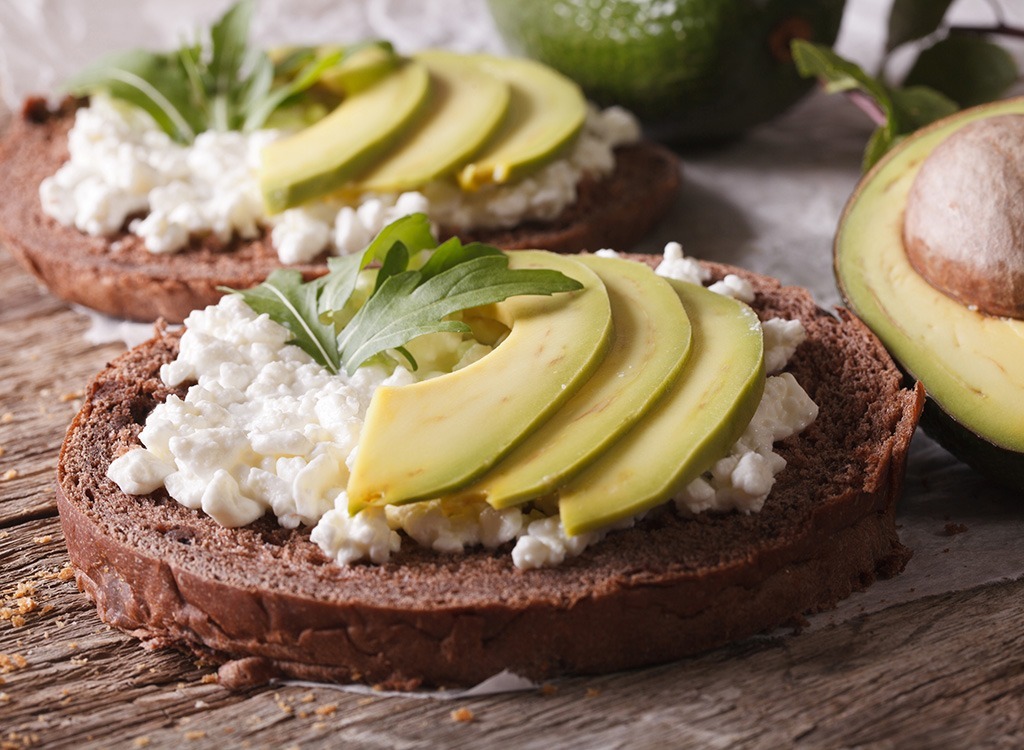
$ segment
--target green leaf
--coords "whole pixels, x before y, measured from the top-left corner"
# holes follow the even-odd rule
[[[267,313],[271,319],[288,328],[292,335],[290,342],[300,347],[332,373],[339,372],[340,362],[335,328],[332,322],[322,322],[318,313],[319,296],[323,285],[322,278],[304,283],[301,273],[294,269],[277,269],[259,286],[244,290],[225,288],[221,290],[241,295],[246,304],[259,314]]]
[[[270,115],[280,107],[315,84],[320,78],[325,70],[335,64],[339,53],[311,60],[302,67],[293,79],[271,91],[270,87],[273,77],[273,67],[268,57],[264,56],[267,68],[267,88],[263,95],[245,103],[242,109],[245,117],[242,129],[248,131],[255,130],[263,127]]]
[[[892,108],[888,92],[884,84],[865,72],[860,66],[841,57],[826,46],[797,39],[793,41],[791,46],[794,62],[800,75],[807,77],[816,77],[822,80],[827,92],[834,93],[861,90],[877,102],[884,112],[890,113]]]
[[[879,126],[873,133],[867,145],[862,165],[865,172],[904,136],[923,126],[957,110],[957,104],[937,91],[921,86],[891,89],[853,63],[842,58],[827,47],[797,40],[792,45],[794,60],[801,75],[820,77],[826,84],[826,91],[846,93],[854,99],[868,97],[877,108]]]
[[[187,75],[179,63],[177,57],[137,50],[129,50],[108,56],[98,61],[67,82],[64,89],[75,96],[87,96],[103,90],[113,97],[125,101],[146,111],[166,133],[179,142],[190,142],[202,127],[194,108]]]
[[[499,255],[503,252],[496,247],[480,243],[472,243],[464,246],[457,237],[452,237],[437,248],[425,264],[419,269],[424,279],[428,279],[441,273],[459,264],[475,258],[490,255]]]
[[[211,52],[209,71],[212,77],[212,90],[215,95],[228,96],[239,79],[248,54],[248,37],[253,11],[253,0],[239,0],[225,12],[221,18],[213,24],[210,30]]]
[[[324,55],[302,48],[286,61],[288,73],[276,78],[274,64],[265,52],[249,46],[247,38],[254,9],[253,0],[240,0],[212,25],[206,39],[184,45],[174,52],[163,54],[134,49],[104,58],[66,84],[69,93],[81,96],[103,92],[148,111],[161,129],[177,141],[187,143],[203,130],[251,130],[264,127],[269,117],[280,108],[295,106],[305,113],[322,112],[322,102],[306,92],[343,59],[346,48]],[[377,42],[383,55],[390,47]]]
[[[555,271],[539,269],[508,269],[508,257],[501,254],[477,257],[447,269],[424,281],[420,271],[408,271],[388,278],[345,327],[338,338],[341,361],[349,374],[370,357],[383,351],[401,346],[421,335],[437,332],[468,332],[470,327],[459,321],[445,319],[451,314],[469,308],[498,302],[513,296],[528,294],[548,295],[582,288],[580,283]]]
[[[888,31],[885,51],[889,52],[904,43],[925,37],[937,30],[953,0],[894,0],[888,20]]]
[[[408,270],[410,257],[409,251],[402,242],[395,242],[388,251],[377,274],[375,281],[374,292],[378,291],[388,278],[395,276]]]
[[[955,112],[959,109],[956,103],[937,91],[925,86],[915,86],[891,90],[890,94],[900,127],[898,134],[907,134]]]
[[[1005,49],[978,36],[962,34],[954,34],[922,50],[904,80],[904,86],[927,86],[943,94],[961,107],[968,107],[998,99],[1017,79],[1019,74],[1018,67],[1012,55]]]
[[[395,244],[402,243],[411,258],[423,250],[436,247],[437,243],[430,228],[429,218],[424,213],[413,213],[400,218],[386,226],[381,231],[362,253],[328,259],[329,274],[325,283],[318,312],[323,316],[328,316],[333,312],[340,311],[347,303],[356,287],[359,272],[376,260],[383,259]]]

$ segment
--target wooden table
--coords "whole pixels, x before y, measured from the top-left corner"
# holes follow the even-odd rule
[[[279,686],[232,694],[216,685],[213,669],[173,652],[145,652],[135,640],[102,624],[70,575],[53,495],[57,451],[89,378],[122,349],[119,345],[90,346],[82,339],[87,321],[44,292],[5,254],[0,252],[0,598],[0,748],[45,747],[372,747],[376,748],[495,747],[964,747],[1024,745],[1024,580],[923,599],[800,635],[785,634],[755,639],[665,667],[585,679],[567,679],[530,692],[448,701]]]

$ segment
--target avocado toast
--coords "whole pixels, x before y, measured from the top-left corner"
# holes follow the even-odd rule
[[[922,405],[920,389],[903,389],[901,377],[876,339],[851,315],[820,310],[806,292],[735,268],[707,263],[710,281],[733,277],[750,285],[758,318],[800,320],[807,334],[785,367],[817,405],[817,419],[774,447],[786,461],[760,511],[689,512],[654,505],[598,542],[556,565],[527,568],[514,563],[507,543],[442,554],[405,541],[378,564],[339,564],[297,524],[293,529],[265,517],[230,528],[171,499],[164,489],[128,496],[106,477],[111,462],[135,450],[145,419],[159,403],[184,396],[187,381],[171,387],[157,373],[178,354],[180,335],[164,333],[112,363],[94,382],[66,440],[60,460],[58,504],[79,584],[96,603],[102,619],[157,646],[176,646],[222,661],[221,683],[235,687],[276,677],[365,682],[396,688],[473,683],[505,668],[536,679],[567,673],[593,673],[668,661],[750,635],[827,607],[873,580],[900,571],[909,554],[899,543],[893,519],[908,445]],[[690,354],[699,353],[707,340],[700,313],[683,303],[690,320]],[[659,456],[687,450],[682,442],[659,446]],[[623,452],[613,441],[604,454],[613,460]]]
[[[325,272],[326,257],[355,252],[390,220],[415,211],[427,211],[440,234],[482,239],[510,248],[538,246],[565,251],[635,243],[671,207],[680,186],[679,162],[671,152],[640,139],[637,123],[622,110],[599,111],[586,103],[576,84],[540,64],[525,60],[429,50],[401,58],[384,42],[338,47],[308,47],[260,53],[254,70],[240,56],[231,67],[226,39],[233,33],[242,48],[251,4],[242,2],[214,25],[209,64],[187,47],[172,53],[130,52],[97,63],[67,86],[77,97],[52,110],[43,99],[27,100],[22,117],[0,145],[0,185],[10,197],[0,213],[0,240],[43,283],[62,298],[120,318],[176,321],[219,298],[218,286],[244,287],[260,281],[282,264],[300,269],[307,277]],[[147,81],[153,85],[125,91],[124,77]],[[219,80],[232,80],[225,94]]]

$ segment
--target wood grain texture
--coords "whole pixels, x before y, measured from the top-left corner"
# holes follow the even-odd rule
[[[86,322],[38,289],[33,280],[0,251],[0,449],[0,546],[0,748],[299,747],[434,748],[438,747],[613,748],[672,747],[1014,747],[1024,745],[1024,580],[920,600],[836,626],[801,634],[758,638],[673,665],[600,677],[560,681],[544,690],[452,701],[356,694],[331,689],[279,686],[232,694],[215,685],[212,669],[174,652],[146,652],[136,641],[103,625],[69,576],[52,491],[57,449],[89,377],[120,351],[120,346],[89,346],[82,337]],[[466,708],[470,721],[456,721],[451,712]]]

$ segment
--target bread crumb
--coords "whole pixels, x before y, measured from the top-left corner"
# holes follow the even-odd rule
[[[74,571],[70,563],[66,563],[64,568],[61,569],[57,575],[58,580],[63,581],[67,581],[74,578]]]
[[[374,703],[377,699],[373,697],[366,697],[358,700],[357,703],[358,706],[365,706]]]
[[[0,480],[5,481],[13,480],[19,476],[18,470],[13,468],[6,471],[0,476]]]
[[[295,715],[300,719],[305,719],[309,718],[310,714],[306,709],[300,709]]]
[[[203,676],[200,680],[201,684],[217,684],[218,680],[216,673],[211,673]]]
[[[335,714],[338,707],[336,703],[331,703],[320,706],[315,709],[314,713],[319,716],[330,716]]]
[[[597,688],[588,688],[585,693],[585,698],[592,698],[596,697],[601,694],[601,690]]]
[[[15,614],[11,616],[10,620],[13,627],[18,628],[22,627],[26,624],[26,620],[24,616],[19,614]]]
[[[16,588],[13,597],[22,597],[31,596],[36,593],[36,587],[34,583],[30,582],[20,582]]]
[[[284,713],[289,714],[293,714],[293,707],[286,703],[280,696],[281,695],[275,693],[273,697],[278,708]]]
[[[67,648],[72,650],[77,649],[79,644],[75,641],[71,641],[67,643]]]
[[[69,660],[72,665],[79,666],[83,666],[88,663],[89,660],[88,657],[74,657]]]
[[[4,704],[8,703],[12,701],[12,697],[8,693],[4,692],[0,692],[0,703]]]
[[[6,449],[2,446],[0,446],[0,457],[1,457],[6,453]]]
[[[43,535],[41,536],[33,537],[32,542],[38,545],[42,545],[52,543],[53,539],[52,535]]]
[[[151,742],[150,738],[147,736],[142,736],[134,738],[133,743],[134,747],[141,748],[149,746]]]
[[[201,730],[190,730],[184,733],[184,738],[191,741],[203,739],[206,737],[206,732]]]
[[[8,673],[25,668],[28,664],[27,658],[19,654],[12,654],[0,653],[0,673]]]
[[[311,692],[304,695],[300,698],[300,702],[305,703],[310,703],[315,701],[315,695]]]
[[[63,403],[82,398],[84,395],[84,390],[77,390],[64,393],[58,399]]]
[[[4,424],[8,424],[14,420],[14,414],[11,412],[5,412],[0,418],[0,423]]]
[[[453,722],[466,723],[474,721],[475,717],[474,713],[469,708],[463,707],[451,711],[450,716]]]

